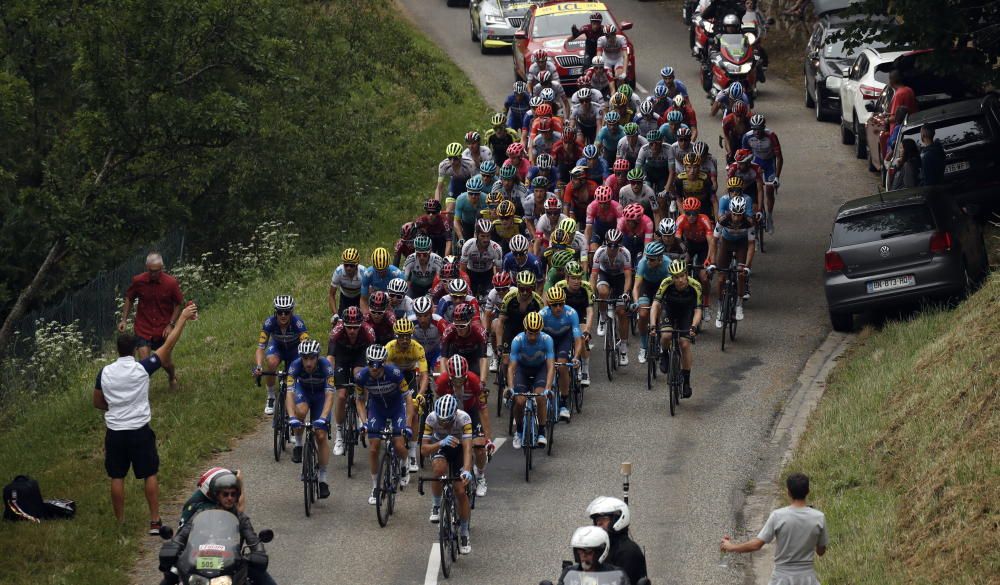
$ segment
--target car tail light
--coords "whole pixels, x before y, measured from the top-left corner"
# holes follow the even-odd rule
[[[930,252],[935,253],[943,253],[951,250],[952,244],[952,239],[950,233],[946,231],[940,231],[935,233],[931,236],[930,243]]]
[[[867,100],[876,99],[879,97],[883,88],[861,84],[859,88],[860,93],[861,92],[863,99]]]
[[[827,251],[825,255],[825,268],[826,272],[838,272],[843,271],[846,267],[846,265],[839,254],[834,251]]]

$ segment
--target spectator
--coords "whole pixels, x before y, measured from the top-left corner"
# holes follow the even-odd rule
[[[921,165],[921,176],[923,185],[933,185],[940,184],[943,180],[945,165],[945,155],[942,144],[935,137],[935,131],[933,127],[925,124],[921,128],[920,134],[921,142],[921,149],[920,153]]]
[[[151,356],[137,362],[134,357],[139,341],[137,336],[121,333],[117,340],[118,359],[100,370],[97,376],[93,396],[93,405],[103,411],[107,428],[105,438],[105,469],[111,479],[111,496],[114,513],[120,524],[124,518],[124,479],[131,467],[136,478],[144,480],[146,497],[150,513],[150,535],[157,535],[161,524],[158,501],[159,493],[157,475],[159,464],[155,435],[150,427],[151,412],[148,397],[150,376],[167,361],[183,330],[185,322],[197,316],[197,306],[191,303],[181,311],[175,326],[162,344]]]
[[[175,325],[181,310],[184,300],[176,279],[163,271],[163,258],[158,252],[151,252],[146,258],[146,271],[134,277],[126,292],[121,320],[118,326],[119,332],[124,333],[126,329],[126,323],[134,301],[139,300],[136,310],[134,329],[137,341],[139,359],[143,360],[149,357],[151,351],[156,351],[164,342]],[[169,356],[163,360],[162,367],[168,373],[171,390],[176,390],[178,383],[174,366]]]
[[[889,84],[894,90],[889,109],[890,128],[889,129],[890,135],[894,134],[896,127],[904,121],[906,115],[911,115],[919,112],[919,106],[912,88],[904,84],[902,79],[902,75],[897,69],[893,69],[889,75]],[[901,112],[899,108],[905,108],[905,112]]]
[[[920,152],[915,141],[909,138],[905,138],[902,143],[902,152],[895,164],[896,169],[893,181],[892,189],[896,190],[904,188],[915,187],[920,184],[921,157]]]
[[[788,583],[820,585],[813,568],[814,555],[825,555],[828,539],[824,514],[806,504],[806,498],[809,491],[809,478],[803,473],[793,473],[786,479],[786,486],[792,502],[789,506],[773,511],[757,537],[740,544],[733,544],[728,536],[723,538],[720,548],[724,552],[754,552],[773,540],[777,539],[771,584]]]

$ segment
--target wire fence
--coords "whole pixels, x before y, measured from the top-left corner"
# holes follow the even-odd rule
[[[178,229],[153,244],[137,249],[134,255],[113,269],[101,272],[91,281],[76,291],[69,293],[58,303],[32,311],[17,321],[14,328],[17,332],[11,351],[12,356],[22,357],[32,349],[30,343],[20,343],[26,338],[32,338],[40,324],[54,321],[66,325],[77,321],[85,340],[95,350],[116,331],[120,299],[124,294],[134,276],[145,270],[146,257],[150,251],[158,251],[162,256],[167,267],[179,264],[183,259],[185,240],[184,229]]]

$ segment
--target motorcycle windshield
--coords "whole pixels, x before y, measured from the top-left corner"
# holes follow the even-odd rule
[[[567,572],[564,576],[563,581],[564,585],[624,585],[627,581],[627,577],[625,573],[621,571],[591,572],[583,572],[574,570]]]
[[[177,564],[182,574],[197,574],[211,578],[222,574],[234,564],[239,554],[240,538],[238,519],[234,514],[221,510],[205,510],[194,516],[191,532],[186,546]]]
[[[749,45],[744,34],[725,34],[720,37],[720,46],[723,51],[728,54],[731,59],[738,62],[744,59],[749,48]]]

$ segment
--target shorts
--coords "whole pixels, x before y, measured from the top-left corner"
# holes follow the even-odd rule
[[[462,355],[468,361],[470,369],[475,372],[478,372],[478,368],[479,360],[485,356],[485,346],[474,346],[472,347],[457,349],[452,353],[455,354]]]
[[[417,388],[416,381],[417,383],[417,372],[414,370],[405,371],[407,370],[402,370],[403,378],[411,392],[415,392]]]
[[[657,194],[663,190],[669,177],[669,169],[665,167],[661,169],[655,168],[651,168],[647,166],[646,169],[646,179],[645,181]]]
[[[313,420],[322,416],[326,398],[326,392],[305,391],[300,388],[296,388],[293,392],[293,398],[295,405],[304,404],[308,404],[310,419]]]
[[[597,129],[597,125],[590,126],[579,124],[578,129],[584,136],[587,144],[592,144],[596,139]]]
[[[660,282],[649,281],[644,279],[640,287],[640,295],[637,301],[637,305],[646,307],[650,306],[655,296],[660,284]]]
[[[438,363],[441,357],[441,350],[440,345],[438,348],[432,351],[427,351],[425,347],[425,357],[427,361],[428,367],[431,372],[436,371]]]
[[[607,223],[595,218],[592,224],[592,235],[589,243],[601,245],[607,232],[616,226],[612,223]]]
[[[554,354],[557,361],[568,361],[572,355],[574,350],[574,338],[571,330],[570,331],[558,336],[550,334],[553,341]]]
[[[730,240],[720,237],[718,244],[716,263],[717,267],[726,268],[730,264],[729,260],[731,255],[735,255],[737,263],[745,263],[749,246],[749,238],[742,238],[738,240]]]
[[[392,436],[400,436],[406,425],[406,408],[405,401],[402,397],[392,398],[392,402],[387,404],[379,397],[370,397],[367,402],[367,410],[368,418],[366,425],[369,439],[381,439],[380,435],[389,420],[392,424]]]
[[[353,369],[356,367],[360,367],[364,365],[363,361],[362,363],[349,364],[344,366],[339,366],[335,368],[334,378],[335,380],[335,387],[340,388],[345,387],[352,384],[354,380]]]
[[[510,354],[511,345],[514,338],[519,333],[523,332],[523,326],[522,319],[519,319],[515,324],[509,317],[504,327],[504,332],[502,342],[503,344],[502,353],[506,354]]]
[[[615,275],[609,274],[599,269],[598,282],[598,286],[605,285],[611,289],[609,296],[610,298],[619,297],[625,292],[624,288],[626,279],[624,273]]]
[[[546,369],[545,365],[535,366],[528,366],[517,364],[515,370],[514,391],[521,393],[530,393],[537,389],[544,389],[546,381]]]
[[[339,299],[338,304],[339,310],[338,312],[342,317],[345,310],[350,307],[360,307],[360,302],[361,296],[359,295],[352,297],[345,296],[343,293],[339,293]]]
[[[764,183],[773,183],[775,180],[776,171],[775,166],[775,159],[761,159],[755,156],[753,162],[759,165],[763,172],[763,179]]]
[[[709,246],[707,241],[702,242],[692,241],[687,241],[688,251],[688,255],[691,260],[690,265],[695,267],[699,267],[703,265],[708,256],[708,250]]]
[[[448,462],[449,476],[454,476],[462,471],[464,463],[464,449],[460,442],[457,446],[439,448],[437,452],[432,457],[432,459],[444,459]]]
[[[693,322],[693,312],[689,306],[681,306],[673,307],[668,303],[664,303],[666,313],[664,320],[670,328],[687,331],[690,330]]]
[[[265,357],[276,356],[279,358],[279,363],[284,362],[286,369],[298,356],[297,349],[287,349],[280,346],[274,341],[271,341],[265,351]]]
[[[150,339],[146,338],[136,335],[136,347],[148,347],[154,352],[160,348],[166,340],[164,339]]]
[[[105,442],[105,468],[109,477],[113,479],[124,479],[131,467],[136,479],[143,479],[156,475],[159,467],[159,460],[155,434],[148,424],[138,429],[128,430],[118,430],[106,429]]]
[[[493,271],[470,271],[468,272],[471,283],[471,294],[476,297],[486,296],[492,288],[492,283]]]

